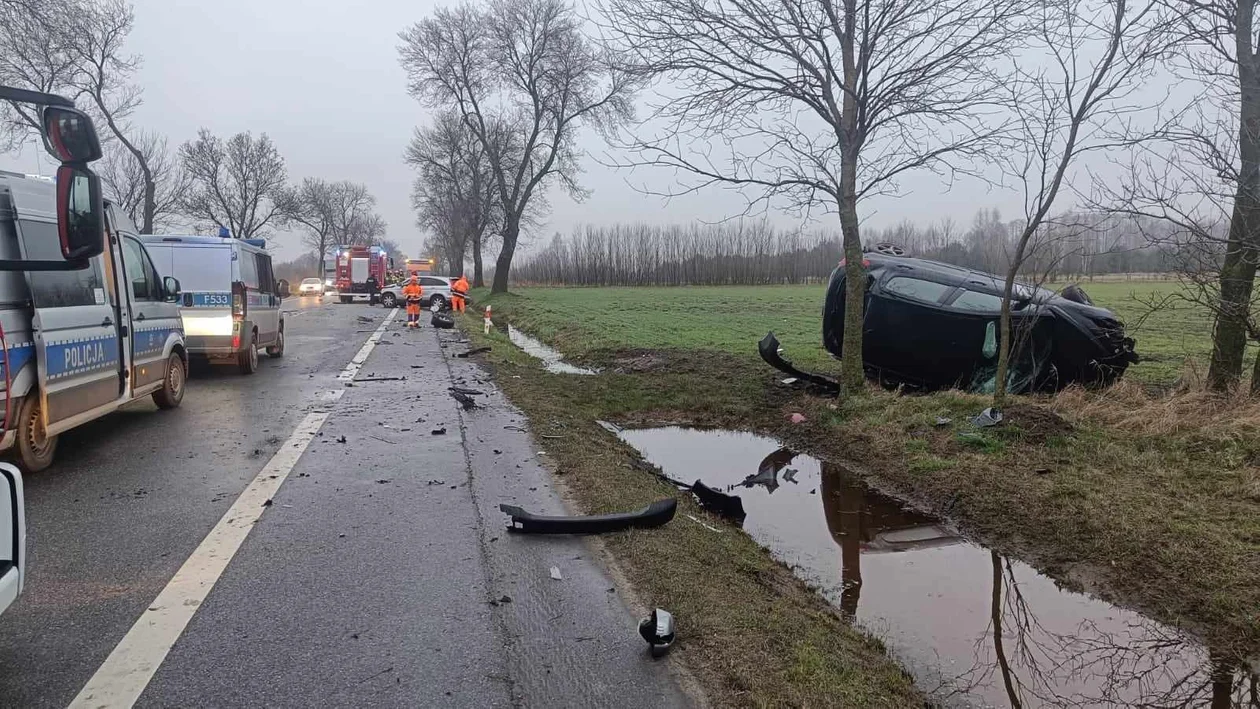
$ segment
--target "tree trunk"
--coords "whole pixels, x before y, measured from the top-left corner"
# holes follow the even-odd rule
[[[1225,257],[1220,270],[1220,291],[1213,336],[1213,346],[1207,384],[1212,391],[1226,392],[1234,389],[1240,382],[1247,339],[1246,325],[1256,267],[1256,255],[1260,241],[1256,233],[1260,225],[1260,83],[1251,38],[1253,22],[1251,3],[1237,3],[1236,42],[1240,101],[1239,151],[1240,157],[1239,176]]]
[[[479,288],[484,287],[483,266],[481,248],[482,235],[478,235],[473,241],[473,263],[474,267],[473,282],[473,287]]]
[[[153,234],[156,208],[156,186],[153,180],[151,172],[146,165],[144,170],[145,182],[144,199],[142,219],[142,224],[140,227],[140,233],[147,235]]]
[[[519,235],[520,223],[519,215],[511,215],[505,221],[505,227],[502,234],[503,244],[496,262],[496,271],[494,276],[491,293],[508,293],[509,275],[511,264]]]
[[[856,62],[857,49],[854,42],[857,15],[856,0],[843,0],[844,30],[841,46],[845,88],[839,134],[841,150],[840,189],[838,209],[841,225],[845,258],[846,292],[845,322],[843,331],[840,388],[840,396],[855,396],[864,393],[865,381],[863,364],[864,304],[867,279],[860,238],[856,188],[859,152],[861,147],[858,129],[856,96],[859,89]]]
[[[1242,241],[1251,237],[1247,232],[1260,224],[1252,220],[1260,216],[1260,210],[1246,208],[1242,204],[1244,187],[1241,183],[1231,224],[1228,248],[1220,273],[1220,293],[1213,334],[1213,347],[1208,374],[1208,389],[1217,392],[1227,392],[1235,389],[1241,378],[1247,338],[1246,320],[1249,314],[1253,283],[1257,269],[1253,250],[1245,247]],[[1252,391],[1256,391],[1256,384],[1253,380]]]
[[[1011,263],[1008,268],[1005,281],[999,321],[999,344],[994,393],[994,404],[998,409],[1005,405],[1010,356],[1013,348],[1011,303],[1015,279],[1022,264],[1027,247],[1034,233],[1035,225],[1029,225],[1022,233]]]
[[[1257,353],[1250,386],[1250,396],[1260,398],[1260,353]]]

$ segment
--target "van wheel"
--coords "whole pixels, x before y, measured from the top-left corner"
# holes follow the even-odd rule
[[[256,333],[251,335],[250,343],[246,350],[238,354],[238,365],[242,374],[249,375],[254,373],[258,368],[259,362],[257,340]]]
[[[185,364],[183,358],[177,353],[172,353],[168,361],[168,369],[162,387],[152,395],[154,401],[159,408],[166,409],[173,409],[180,405],[184,394],[186,378]]]
[[[284,355],[285,347],[285,336],[283,327],[281,327],[277,333],[275,344],[267,347],[266,352],[272,358],[280,358]]]
[[[40,397],[37,391],[32,389],[24,399],[18,413],[17,448],[19,465],[27,473],[39,472],[49,467],[53,460],[58,440],[58,436],[48,436],[42,420]]]

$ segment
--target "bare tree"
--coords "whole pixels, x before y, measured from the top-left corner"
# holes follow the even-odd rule
[[[153,233],[156,229],[169,228],[179,213],[181,197],[190,184],[177,156],[169,150],[166,138],[156,133],[141,131],[135,134],[132,145],[143,156],[140,160],[117,140],[107,144],[104,157],[97,169],[116,205],[145,233]],[[147,221],[148,231],[144,225]]]
[[[491,290],[506,293],[513,258],[527,214],[550,183],[556,182],[578,199],[584,195],[577,182],[579,150],[576,145],[576,131],[584,125],[606,130],[632,117],[632,83],[626,74],[612,70],[608,57],[586,40],[572,6],[563,0],[490,0],[482,10],[471,6],[441,10],[401,34],[401,62],[409,74],[409,93],[428,106],[453,106],[483,148],[497,188],[502,216],[501,245]]]
[[[462,275],[465,256],[471,246],[473,253],[475,287],[483,285],[481,247],[487,233],[498,226],[501,205],[492,169],[480,142],[458,114],[445,111],[436,117],[432,126],[416,132],[405,154],[405,160],[419,171],[414,185],[412,198],[419,226],[435,231],[435,246],[441,248],[451,266],[450,275]]]
[[[266,134],[256,139],[248,132],[239,133],[224,142],[204,128],[199,131],[197,139],[183,144],[178,151],[182,166],[191,184],[180,200],[181,211],[187,216],[200,222],[227,227],[234,238],[249,238],[267,235],[267,226],[284,219],[277,201],[283,197],[287,173],[283,159]]]
[[[1030,18],[1035,22],[1028,51],[1045,54],[1047,62],[1030,61],[1026,53],[1012,61],[1011,106],[1019,121],[1021,136],[1008,169],[1023,185],[1025,218],[1006,271],[1000,318],[999,345],[994,393],[995,403],[1002,406],[1007,392],[1011,353],[1015,344],[1012,335],[1012,298],[1016,278],[1029,255],[1031,242],[1041,234],[1072,167],[1083,155],[1134,142],[1125,120],[1145,107],[1132,103],[1132,96],[1153,73],[1167,46],[1156,2],[1149,0],[1066,0],[1060,3],[1042,4]],[[1022,294],[1019,302],[1024,306],[1032,304],[1031,294]]]
[[[628,141],[635,157],[625,165],[659,167],[692,174],[697,179],[679,190],[648,189],[670,195],[719,184],[749,192],[750,207],[777,199],[806,212],[818,209],[837,214],[843,237],[847,287],[841,380],[843,393],[859,394],[864,386],[861,326],[866,279],[859,228],[860,202],[870,196],[897,192],[898,179],[915,170],[952,174],[966,170],[993,145],[1003,126],[995,105],[999,86],[994,63],[1015,48],[1014,28],[1025,7],[1024,0],[828,0],[605,0],[604,10],[620,54],[640,73],[665,79],[658,102],[642,130],[664,125],[655,134]]]
[[[1253,287],[1260,262],[1260,52],[1255,44],[1255,0],[1207,0],[1192,2],[1164,1],[1176,18],[1179,31],[1178,61],[1172,66],[1184,82],[1195,87],[1193,102],[1161,136],[1160,151],[1149,150],[1134,161],[1118,197],[1128,213],[1156,217],[1173,228],[1156,234],[1157,240],[1175,251],[1186,288],[1180,296],[1196,304],[1208,306],[1214,316],[1213,347],[1207,377],[1208,388],[1219,393],[1234,390],[1241,380],[1247,341],[1260,342],[1260,293]],[[1260,368],[1257,364],[1251,380],[1251,395],[1260,395]]]
[[[76,64],[68,46],[71,33],[67,31],[74,13],[74,0],[41,0],[34,2],[23,0],[3,0],[0,4],[0,84],[50,93],[67,93],[70,80],[76,70]],[[39,115],[30,105],[5,101],[0,104],[0,151],[9,152],[39,132]]]

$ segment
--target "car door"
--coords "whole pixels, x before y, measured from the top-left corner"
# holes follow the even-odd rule
[[[43,399],[42,411],[50,436],[74,424],[72,419],[118,401],[123,396],[125,359],[130,355],[123,350],[127,334],[111,297],[112,253],[116,247],[108,241],[104,256],[91,259],[88,267],[80,270],[26,272],[33,312],[32,318],[38,377]],[[39,198],[47,196],[14,189],[13,198],[21,258],[35,260],[62,260],[56,218]],[[108,210],[107,222],[112,229],[112,210]]]
[[[884,376],[893,381],[925,385],[936,383],[942,374],[935,362],[943,355],[942,346],[952,340],[947,324],[940,320],[946,309],[940,303],[955,290],[955,286],[930,280],[905,273],[896,272],[881,282],[869,302],[865,321],[864,360],[881,371]]]
[[[124,291],[131,305],[133,335],[131,339],[132,352],[131,377],[134,391],[162,381],[165,377],[167,362],[164,356],[165,345],[171,333],[180,327],[178,310],[166,303],[161,279],[146,250],[137,238],[124,234],[122,251],[126,285]]]
[[[259,321],[260,335],[260,343],[267,344],[275,341],[279,328],[280,298],[277,290],[270,256],[262,253],[251,254],[256,262],[259,284],[260,317]]]

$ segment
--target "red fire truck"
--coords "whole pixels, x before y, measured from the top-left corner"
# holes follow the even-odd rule
[[[368,278],[374,276],[378,289],[386,284],[387,273],[391,260],[387,252],[379,246],[353,246],[340,248],[336,252],[336,286],[341,303],[349,303],[356,297],[368,297],[369,292]]]

